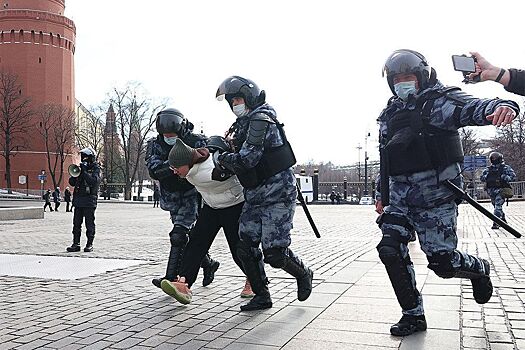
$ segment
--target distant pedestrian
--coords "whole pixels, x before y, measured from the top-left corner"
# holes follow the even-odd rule
[[[335,204],[336,196],[335,190],[334,192],[333,190],[330,194],[330,199],[332,204]]]
[[[154,183],[153,195],[153,199],[154,203],[153,207],[159,207],[160,193],[159,187],[155,184]]]
[[[60,188],[58,187],[57,186],[55,190],[52,194],[54,204],[55,208],[55,212],[56,210],[58,213],[58,209],[60,205],[61,197],[60,199],[61,195]]]
[[[64,199],[66,203],[66,212],[72,212],[72,208],[70,208],[71,196],[72,195],[69,189],[69,187],[66,187],[64,194]]]
[[[45,202],[44,209],[44,213],[46,208],[47,207],[49,206],[50,212],[54,212],[53,211],[51,204],[51,189],[49,189],[44,193],[43,198]]]
[[[481,181],[486,183],[486,189],[490,197],[492,205],[494,206],[494,215],[506,222],[506,217],[503,211],[503,205],[506,199],[513,196],[512,188],[509,182],[516,181],[516,175],[513,169],[509,165],[505,164],[502,153],[497,152],[492,152],[489,157],[491,165],[484,170],[480,178]],[[499,225],[494,222],[492,228],[493,229],[499,229]]]
[[[337,193],[336,196],[336,200],[337,204],[340,204],[341,202],[341,198],[342,198],[340,193]]]

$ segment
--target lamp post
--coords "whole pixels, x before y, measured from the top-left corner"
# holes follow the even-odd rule
[[[368,175],[367,162],[368,158],[367,153],[367,141],[370,134],[368,131],[365,137],[365,174],[364,172],[365,181],[364,196],[367,196],[368,194]]]

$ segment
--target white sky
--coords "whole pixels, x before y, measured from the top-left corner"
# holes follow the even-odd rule
[[[67,0],[65,14],[76,22],[77,32],[75,60],[76,80],[76,98],[87,106],[100,104],[112,88],[128,81],[140,81],[153,97],[168,97],[200,131],[201,122],[207,135],[223,134],[235,119],[226,102],[215,100],[216,88],[229,75],[240,75],[254,80],[267,94],[267,101],[276,109],[279,120],[283,123],[299,163],[314,160],[344,165],[358,161],[357,144],[364,146],[366,132],[372,133],[368,143],[369,158],[376,159],[377,127],[375,121],[391,94],[386,81],[381,75],[383,63],[393,50],[406,47],[421,52],[438,72],[438,78],[446,85],[456,85],[478,97],[503,97],[521,101],[520,97],[506,93],[500,85],[490,82],[468,87],[461,83],[462,75],[452,69],[451,55],[477,50],[496,66],[525,68],[525,46],[521,40],[525,1],[494,1],[381,1],[237,0],[208,1],[154,0]],[[493,135],[493,126],[480,128],[480,135]]]

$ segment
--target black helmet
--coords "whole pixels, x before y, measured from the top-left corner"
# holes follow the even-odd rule
[[[492,152],[489,157],[491,164],[496,165],[503,163],[504,159],[502,154],[498,152]]]
[[[406,49],[401,49],[393,52],[386,61],[383,70],[383,77],[386,77],[391,91],[395,94],[393,79],[395,75],[404,73],[407,74],[413,74],[417,77],[419,89],[425,89],[436,84],[436,73],[434,69],[430,67],[427,61],[423,55],[415,51]]]
[[[225,97],[232,109],[232,99],[235,97],[242,97],[245,101],[247,107],[252,110],[261,105],[265,102],[265,94],[264,90],[260,90],[258,86],[251,80],[237,76],[231,76],[224,80],[219,87],[216,93],[216,99],[221,100]]]
[[[96,158],[96,153],[91,147],[87,147],[79,151],[81,157],[81,161],[85,161],[86,160],[90,162],[94,162]]]
[[[219,151],[220,153],[225,152],[232,152],[231,147],[227,140],[224,137],[220,136],[210,136],[208,142],[206,146],[212,153],[216,151]]]
[[[161,111],[157,114],[156,125],[157,132],[161,134],[170,133],[174,133],[181,137],[187,133],[189,124],[187,120],[182,113],[178,110],[174,108],[168,108]]]

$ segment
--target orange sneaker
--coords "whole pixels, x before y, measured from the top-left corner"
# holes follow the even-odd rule
[[[251,298],[256,295],[255,294],[252,289],[249,281],[247,277],[246,280],[244,288],[240,294],[240,297],[243,298]]]
[[[161,289],[167,294],[171,296],[175,299],[182,304],[187,304],[191,303],[192,293],[190,289],[186,283],[177,281],[172,282],[165,279],[163,279],[161,283]]]

